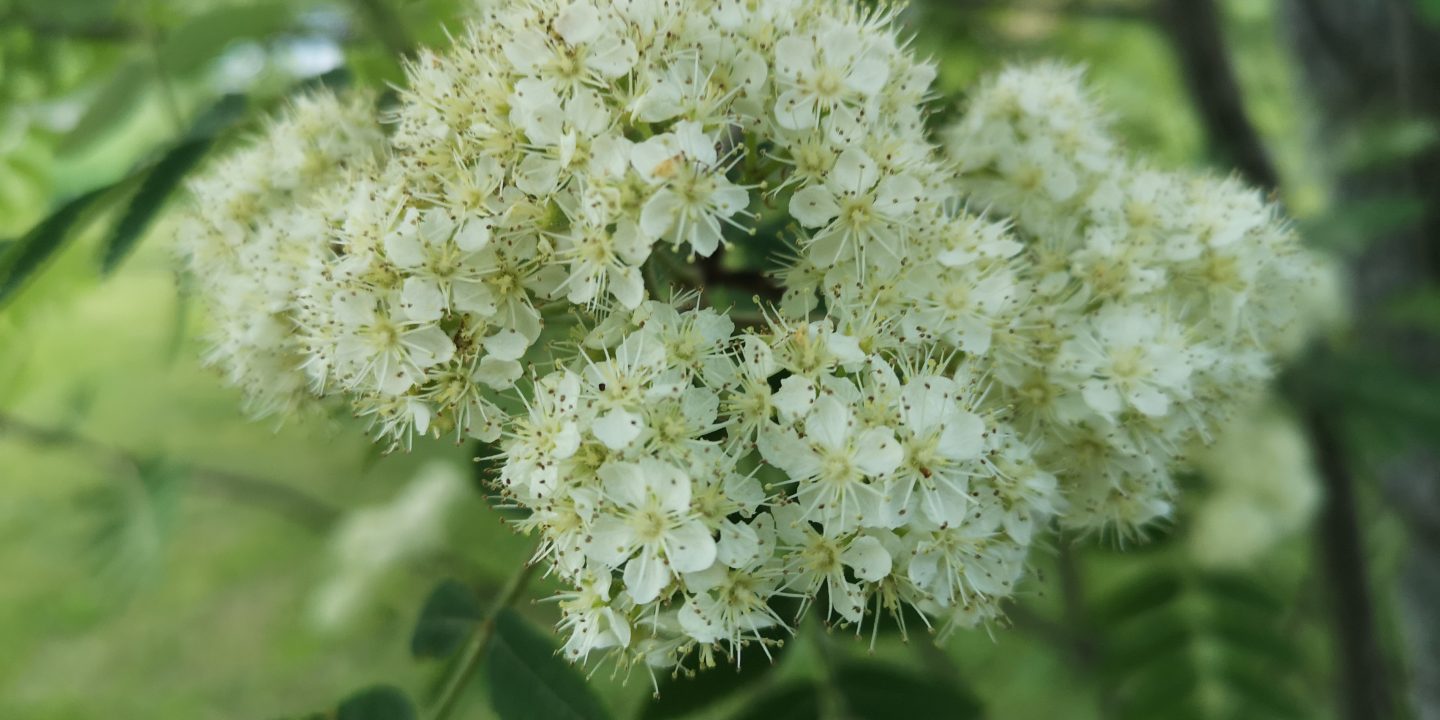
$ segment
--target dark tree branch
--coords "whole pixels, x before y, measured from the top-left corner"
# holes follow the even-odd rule
[[[1359,527],[1351,468],[1330,414],[1305,397],[1296,397],[1304,413],[1326,495],[1319,526],[1320,550],[1333,596],[1333,610],[1345,716],[1357,720],[1380,720],[1394,716],[1393,704],[1371,596],[1363,538]],[[1248,115],[1241,90],[1226,48],[1220,14],[1214,0],[1163,0],[1162,19],[1172,40],[1197,113],[1201,116],[1211,146],[1223,161],[1233,164],[1247,181],[1273,192],[1279,189],[1281,178]]]
[[[1159,16],[1170,37],[1196,111],[1201,117],[1213,150],[1224,165],[1235,167],[1252,183],[1273,190],[1280,186],[1280,178],[1259,135],[1248,116],[1241,91],[1226,48],[1219,12],[1213,0],[1162,0]]]
[[[343,514],[339,509],[298,489],[270,480],[248,476],[219,469],[188,465],[188,474],[197,488],[228,497],[240,502],[269,510],[315,532],[326,532]],[[130,452],[66,430],[42,427],[9,415],[0,414],[0,434],[8,433],[42,446],[70,446],[89,452],[98,460],[120,471],[138,472],[143,459]]]
[[[1432,79],[1440,75],[1440,27],[1419,17],[1416,0],[1287,0],[1284,26],[1296,51],[1320,120],[1318,128],[1329,143],[1376,132],[1376,122],[1411,121],[1440,123],[1440,87]],[[1379,471],[1382,489],[1408,527],[1410,546],[1399,584],[1401,636],[1408,648],[1409,672],[1388,674],[1408,677],[1414,716],[1423,720],[1440,720],[1440,624],[1434,612],[1440,597],[1440,453],[1422,445],[1399,455]],[[1358,168],[1338,168],[1334,192],[1342,204],[1401,196],[1423,198],[1428,209],[1415,226],[1391,228],[1366,239],[1365,251],[1352,263],[1354,315],[1373,319],[1390,299],[1440,282],[1440,153],[1440,149],[1432,147],[1400,160]],[[1373,322],[1355,328],[1356,342],[1374,352],[1386,352],[1411,368],[1432,373],[1440,364],[1440,338]],[[1351,717],[1380,717],[1363,706],[1373,691],[1361,687],[1351,690]],[[1382,667],[1372,671],[1385,678]]]
[[[1387,664],[1379,641],[1362,534],[1357,520],[1357,503],[1343,444],[1328,412],[1318,408],[1310,408],[1306,419],[1309,435],[1326,494],[1319,525],[1319,539],[1331,590],[1338,649],[1338,663],[1342,670],[1341,685],[1346,717],[1355,720],[1381,720],[1395,716],[1388,680]]]

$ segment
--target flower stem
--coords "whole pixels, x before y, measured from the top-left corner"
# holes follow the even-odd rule
[[[461,657],[444,683],[442,691],[430,716],[430,720],[443,720],[450,716],[470,678],[478,668],[494,635],[496,622],[500,612],[515,602],[527,586],[538,564],[526,561],[509,579],[479,625],[475,629],[462,651]]]

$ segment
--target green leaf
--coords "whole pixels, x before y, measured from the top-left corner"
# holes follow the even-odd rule
[[[132,198],[129,205],[103,246],[102,273],[109,275],[132,250],[150,224],[163,208],[166,201],[183,182],[184,178],[203,160],[218,136],[244,114],[246,103],[244,95],[229,94],[222,97],[198,116],[191,126],[184,139],[169,150],[145,172],[142,184]]]
[[[558,657],[557,650],[547,635],[533,628],[518,614],[507,608],[500,612],[496,620],[495,636],[489,645],[486,670],[492,706],[501,720],[554,720],[606,718],[607,714],[576,669]]]
[[[776,663],[757,650],[747,654],[739,669],[724,664],[689,674],[675,675],[659,684],[658,698],[646,704],[641,714],[641,720],[667,720],[692,714],[726,700],[754,686],[773,671]],[[783,647],[771,652],[782,651]]]
[[[1398,438],[1440,439],[1440,380],[1417,374],[1381,354],[1358,351],[1351,354],[1320,357],[1297,370],[1296,378],[1302,383],[1293,391],[1325,411],[1339,413],[1348,421],[1371,424],[1383,428]]]
[[[821,717],[818,687],[808,682],[792,682],[780,686],[768,692],[749,706],[738,716],[737,720],[817,720]]]
[[[414,720],[418,717],[414,707],[404,692],[392,686],[378,685],[361,691],[343,700],[336,711],[335,720]]]
[[[1440,26],[1440,0],[1416,0],[1419,12],[1423,20],[1433,26]]]
[[[95,525],[90,540],[90,551],[97,570],[96,577],[108,583],[117,597],[126,598],[154,576],[163,565],[188,472],[185,467],[157,458],[140,460],[134,467],[133,474],[123,467],[93,492],[81,496],[80,500],[95,517]]]
[[[919,718],[949,718],[955,720],[981,717],[981,708],[977,699],[955,682],[918,674],[880,663],[867,662],[843,664],[835,672],[835,683],[842,696],[849,717],[859,720],[888,720],[896,717]]]
[[[469,587],[459,581],[448,579],[441,582],[430,594],[425,602],[411,638],[411,654],[418,658],[442,658],[450,655],[458,649],[484,616],[484,609]]]
[[[188,140],[214,139],[233,126],[243,117],[248,106],[248,99],[244,94],[233,93],[222,96],[209,106],[195,118],[186,134]]]
[[[50,25],[63,27],[101,21],[115,17],[118,0],[16,0],[4,6],[8,9],[12,7],[18,10],[18,16],[26,19],[41,20]]]
[[[8,245],[0,259],[0,305],[4,304],[31,276],[62,248],[71,235],[71,231],[88,209],[114,186],[106,185],[87,192],[68,201],[17,241]]]
[[[1356,199],[1339,206],[1319,217],[1299,224],[1301,233],[1307,240],[1319,247],[1350,255],[1357,254],[1365,249],[1373,239],[1400,230],[1414,226],[1422,220],[1429,204],[1418,196],[1392,195],[1371,198]]]
[[[195,16],[170,32],[158,50],[159,63],[164,72],[180,75],[201,71],[234,41],[264,37],[285,29],[291,24],[293,11],[291,3],[273,2],[223,5]]]
[[[203,158],[212,145],[212,139],[186,141],[174,147],[146,172],[142,182],[127,208],[103,245],[101,267],[103,275],[111,273],[130,252],[176,188],[180,186],[184,178]]]
[[[1356,128],[1334,151],[1341,170],[1352,173],[1369,169],[1380,168],[1409,160],[1434,148],[1440,141],[1440,128],[1432,120],[1416,118],[1384,118]]]
[[[1140,614],[1145,611],[1173,601],[1179,595],[1181,587],[1179,579],[1171,573],[1146,573],[1133,582],[1128,584],[1097,605],[1094,611],[1097,622],[1110,623]]]
[[[87,147],[104,135],[107,130],[118,126],[131,115],[145,97],[153,72],[148,63],[136,60],[121,65],[105,82],[74,126],[61,141],[58,147],[60,153],[67,154]]]
[[[1400,328],[1417,330],[1440,336],[1440,285],[1431,284],[1401,294],[1385,306],[1383,318],[1388,322]]]
[[[1256,578],[1242,575],[1178,574],[1168,565],[1132,580],[1099,604],[1105,609],[1096,613],[1102,670],[1100,678],[1113,702],[1114,718],[1192,718],[1199,720],[1238,717],[1300,718],[1314,716],[1313,708],[1306,708],[1302,676],[1305,657],[1296,645],[1297,638],[1283,629],[1290,609]]]

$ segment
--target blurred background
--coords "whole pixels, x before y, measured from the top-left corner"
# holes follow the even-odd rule
[[[278,718],[329,712],[352,693],[383,682],[424,705],[453,660],[412,634],[433,587],[449,577],[481,602],[493,597],[530,552],[485,500],[473,449],[426,442],[408,454],[380,457],[359,423],[342,414],[279,424],[246,420],[237,395],[200,362],[199,323],[174,272],[167,205],[182,202],[184,176],[247,134],[288,95],[318,83],[381,86],[402,79],[397,58],[418,45],[443,45],[468,3],[453,0],[0,0],[0,718]],[[1009,62],[1048,57],[1083,64],[1125,139],[1166,167],[1209,166],[1271,189],[1312,245],[1330,251],[1346,268],[1329,291],[1328,334],[1282,377],[1275,397],[1246,414],[1198,463],[1173,522],[1139,545],[1055,537],[1035,560],[1042,570],[1020,593],[1009,627],[960,633],[939,649],[913,624],[909,642],[883,627],[874,646],[844,634],[790,643],[776,663],[662,682],[659,703],[648,677],[599,671],[589,680],[602,712],[614,717],[814,717],[791,689],[829,681],[821,655],[861,658],[892,687],[937,682],[950,692],[929,716],[1011,718],[1440,718],[1440,152],[1440,0],[934,0],[913,3],[900,16],[940,68],[938,108],[955,108],[976,78]],[[553,586],[537,582],[515,606],[539,628],[554,624]],[[477,682],[463,717],[492,712]],[[898,711],[924,692],[878,707]]]

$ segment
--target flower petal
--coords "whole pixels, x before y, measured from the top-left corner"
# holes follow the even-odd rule
[[[809,186],[798,191],[792,196],[789,208],[790,215],[803,225],[810,228],[823,227],[839,214],[840,208],[830,191],[821,186]]]

